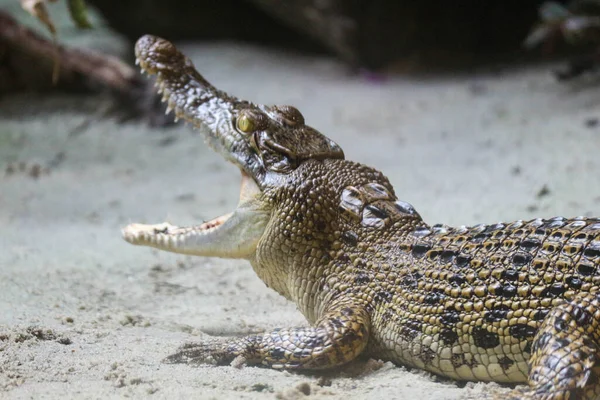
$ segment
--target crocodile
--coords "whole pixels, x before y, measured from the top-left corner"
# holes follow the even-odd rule
[[[157,87],[171,111],[202,132],[208,145],[241,170],[242,179],[239,204],[233,212],[195,226],[181,227],[169,224],[130,224],[121,231],[126,242],[183,254],[248,260],[263,283],[296,304],[309,323],[308,327],[279,328],[267,333],[236,338],[215,338],[184,345],[165,361],[173,363],[209,363],[224,365],[237,361],[279,369],[306,370],[333,368],[363,356],[390,361],[461,381],[493,381],[503,383],[529,383],[512,389],[507,398],[552,399],[591,399],[600,397],[600,294],[600,219],[583,217],[542,219],[456,227],[426,224],[412,205],[399,199],[388,179],[376,169],[346,159],[341,146],[306,124],[302,113],[292,106],[266,106],[241,100],[214,87],[197,72],[192,62],[170,42],[147,34],[136,42],[136,58],[144,73],[155,75]]]

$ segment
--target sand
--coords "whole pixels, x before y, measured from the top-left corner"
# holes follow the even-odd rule
[[[230,399],[365,398],[474,399],[501,389],[497,384],[460,383],[375,360],[358,362],[334,372],[301,374],[251,367],[166,365],[160,361],[183,343],[205,337],[249,334],[278,327],[306,324],[293,305],[263,285],[245,261],[187,257],[129,245],[121,239],[120,228],[131,222],[191,224],[231,211],[237,203],[240,173],[205,146],[201,137],[183,125],[168,129],[151,129],[141,122],[121,122],[105,115],[109,101],[104,97],[18,95],[0,100],[0,399],[201,398]],[[600,215],[600,124],[600,91],[584,82],[575,86],[556,83],[551,74],[552,66],[497,68],[450,77],[395,77],[379,83],[353,74],[334,60],[228,43],[209,45],[188,44],[184,46],[203,74],[217,86],[255,102],[297,105],[309,123],[339,143],[349,158],[379,168],[391,179],[400,198],[413,204],[427,222],[460,225],[554,216]]]

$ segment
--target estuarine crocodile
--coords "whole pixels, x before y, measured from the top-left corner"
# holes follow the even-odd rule
[[[228,363],[237,358],[278,369],[329,369],[365,355],[425,370],[459,380],[510,382],[528,382],[530,388],[512,391],[512,398],[574,399],[597,398],[600,394],[599,370],[600,302],[600,218],[556,218],[455,228],[442,225],[427,225],[411,205],[398,199],[388,179],[378,170],[345,159],[341,147],[305,123],[303,116],[294,106],[264,106],[237,99],[213,87],[196,71],[192,63],[168,41],[145,35],[136,44],[136,58],[144,71],[155,76],[169,108],[203,132],[209,145],[242,170],[240,202],[235,211],[197,226],[179,227],[166,223],[153,225],[131,224],[122,231],[127,242],[179,253],[249,260],[257,275],[271,288],[295,303],[312,326],[277,329],[266,334],[186,345],[167,359],[172,362],[199,362]]]

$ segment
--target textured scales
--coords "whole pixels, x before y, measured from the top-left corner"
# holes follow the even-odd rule
[[[530,389],[512,391],[511,398],[567,399],[600,397],[599,371],[600,319],[600,218],[557,218],[455,228],[425,223],[411,205],[397,199],[391,184],[378,170],[346,160],[338,145],[306,124],[299,111],[289,106],[271,107],[244,102],[215,89],[194,69],[192,63],[168,41],[146,35],[136,45],[137,59],[145,72],[156,75],[158,87],[178,117],[184,118],[204,133],[210,145],[242,170],[242,188],[238,208],[232,213],[194,227],[181,228],[168,224],[127,226],[122,233],[128,242],[186,254],[248,259],[259,277],[270,287],[298,305],[312,327],[281,329],[260,335],[186,345],[166,360],[173,362],[209,362],[221,364],[237,360],[285,369],[322,369],[344,364],[361,355],[383,359],[461,380],[529,383]]]

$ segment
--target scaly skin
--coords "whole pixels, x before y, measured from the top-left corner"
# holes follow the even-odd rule
[[[600,331],[600,218],[558,218],[456,228],[426,224],[410,204],[398,200],[387,178],[375,169],[346,160],[338,145],[305,124],[302,115],[291,106],[269,107],[238,100],[212,87],[170,42],[146,35],[136,45],[136,56],[144,71],[156,75],[158,85],[175,113],[203,131],[210,145],[241,169],[243,177],[239,207],[232,213],[189,229],[166,224],[129,226],[122,233],[128,242],[186,254],[248,259],[259,277],[270,287],[298,305],[312,327],[283,329],[261,335],[187,345],[167,360],[171,362],[212,362],[222,364],[238,359],[275,368],[298,369],[331,368],[363,355],[419,368],[459,380],[510,382],[529,382],[530,389],[510,393],[513,398],[562,399],[596,398],[600,395],[598,351]]]

